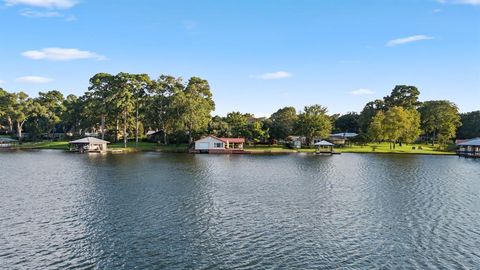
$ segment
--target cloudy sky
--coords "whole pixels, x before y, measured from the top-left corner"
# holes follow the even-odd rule
[[[480,110],[480,0],[326,0],[322,1],[308,0],[160,1],[146,0],[0,0],[0,87],[12,91],[24,91],[33,96],[39,91],[57,89],[67,93],[82,94],[88,86],[88,79],[97,72],[116,72],[147,73],[156,78],[160,73],[183,77],[198,76],[205,78],[210,82],[217,106],[216,113],[222,115],[230,111],[252,112],[259,116],[265,116],[284,106],[294,106],[298,109],[316,103],[329,107],[330,114],[361,110],[366,102],[387,95],[396,84],[415,84],[422,93],[421,100],[446,99],[454,101],[462,111]]]

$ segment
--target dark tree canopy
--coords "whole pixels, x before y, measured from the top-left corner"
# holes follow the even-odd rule
[[[480,137],[480,111],[472,111],[474,112],[464,113],[460,115],[462,124],[463,125],[459,127],[457,131],[457,138],[460,139],[469,139],[473,138]]]

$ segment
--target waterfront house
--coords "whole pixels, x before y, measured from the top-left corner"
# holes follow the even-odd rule
[[[457,153],[458,155],[468,157],[473,157],[480,158],[480,138],[474,138],[476,139],[467,140],[457,141],[457,148],[458,146]]]
[[[13,139],[4,137],[0,137],[0,148],[10,148],[16,146],[18,142],[18,140]]]
[[[221,138],[211,135],[210,135],[196,141],[195,142],[194,152],[197,153],[236,153],[243,152],[243,147],[245,143],[245,138]]]
[[[329,141],[334,144],[337,145],[344,145],[350,140],[358,135],[357,133],[345,132],[341,133],[329,134]]]
[[[107,150],[107,146],[110,142],[96,138],[92,137],[86,137],[84,138],[72,141],[69,142],[70,146],[70,151],[81,152],[81,153],[86,152],[106,152]]]
[[[302,145],[306,144],[306,137],[302,136],[289,136],[287,137],[287,141],[286,143],[288,147],[295,149],[299,149],[303,146]]]

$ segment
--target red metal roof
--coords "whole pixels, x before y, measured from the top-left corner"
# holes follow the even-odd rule
[[[226,143],[228,142],[229,143],[245,143],[245,139],[243,138],[217,138],[220,140]]]

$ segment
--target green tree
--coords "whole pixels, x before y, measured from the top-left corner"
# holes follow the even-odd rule
[[[458,111],[458,107],[452,102],[444,100],[438,100],[436,101],[429,101],[425,102],[420,106],[419,111],[421,114],[421,125],[424,132],[431,137],[432,145],[437,141],[443,145],[449,140],[455,137],[457,128],[461,125],[461,119]]]
[[[418,100],[419,94],[420,96],[420,91],[415,86],[401,85],[396,85],[389,96],[384,97],[384,103],[387,108],[397,107],[401,107],[405,109],[413,109],[417,108],[420,104]]]
[[[208,81],[197,77],[192,77],[183,91],[179,92],[175,97],[173,103],[179,115],[179,119],[183,124],[189,139],[189,143],[193,143],[193,138],[199,133],[206,130],[211,119],[211,113],[215,108],[215,104],[212,98],[212,95]]]
[[[111,74],[105,73],[96,73],[89,81],[90,85],[86,94],[86,102],[85,106],[89,108],[91,111],[95,111],[94,117],[100,116],[100,126],[101,138],[105,140],[106,124],[106,119],[108,115],[113,113],[112,110],[113,106],[112,101],[114,92],[113,91],[113,82],[114,78]]]
[[[376,116],[378,112],[387,110],[386,109],[384,100],[378,99],[374,101],[372,101],[367,103],[361,112],[359,118],[359,131],[362,133],[367,133],[368,130],[374,116],[375,117]]]
[[[39,92],[39,97],[34,100],[39,103],[36,106],[36,115],[43,124],[43,128],[41,128],[41,132],[52,133],[54,133],[56,127],[61,121],[62,114],[64,113],[65,109],[63,102],[64,102],[64,96],[60,91],[54,90],[53,91],[43,92]],[[37,106],[42,106],[45,107],[41,109]]]
[[[239,112],[232,112],[227,114],[225,120],[228,124],[231,132],[228,136],[235,137],[243,137],[247,138],[251,137],[251,133],[249,127],[249,119],[253,118],[253,115],[249,114],[243,114]]]
[[[351,112],[340,116],[335,120],[334,124],[334,128],[335,132],[353,132],[358,133],[360,128],[360,115],[354,112]]]
[[[162,75],[155,81],[153,81],[148,93],[147,103],[145,112],[149,124],[154,130],[162,131],[163,135],[163,143],[168,145],[168,135],[173,133],[175,130],[179,129],[179,121],[177,121],[180,117],[180,108],[174,106],[176,97],[184,90],[185,86],[184,86],[181,78],[176,78],[172,76]]]
[[[460,115],[462,125],[458,128],[457,133],[457,138],[464,139],[468,139],[473,138],[480,137],[480,111],[474,111],[472,112],[464,113]]]
[[[294,132],[295,124],[298,120],[298,116],[295,107],[285,107],[278,110],[270,116],[271,123],[270,134],[274,139],[284,139],[293,134]]]
[[[298,116],[298,120],[296,126],[299,134],[306,136],[307,142],[309,145],[315,137],[327,138],[331,132],[332,128],[332,124],[330,118],[327,114],[327,108],[319,105],[313,105],[311,106],[306,106],[302,112]]]
[[[17,138],[21,141],[23,140],[22,131],[23,127],[26,121],[32,116],[33,109],[33,99],[29,98],[27,94],[23,92],[13,94],[11,102],[12,113],[11,116],[12,121],[16,123]]]
[[[250,138],[254,143],[255,145],[260,142],[265,142],[269,137],[269,132],[268,128],[266,128],[262,120],[253,120],[249,125],[250,134]]]
[[[227,122],[225,118],[218,116],[214,116],[210,122],[208,130],[209,134],[213,134],[214,136],[221,137],[231,137],[232,132],[231,131],[229,123]]]
[[[407,142],[408,143],[414,142],[419,136],[421,131],[420,126],[420,115],[415,109],[405,109],[401,107],[393,107],[385,112],[379,111],[372,121],[369,131],[369,135],[376,141],[386,140],[386,141],[390,142],[390,147],[395,149],[397,143]]]

